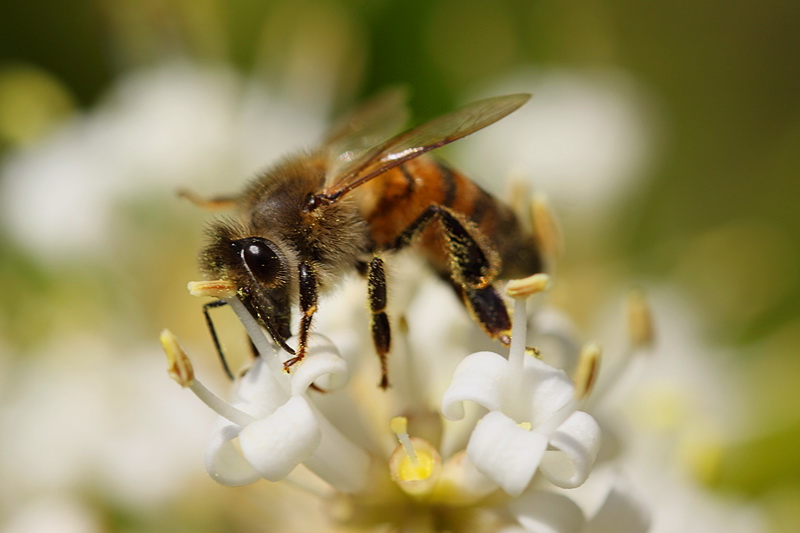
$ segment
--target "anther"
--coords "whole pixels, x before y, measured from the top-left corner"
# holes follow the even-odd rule
[[[191,386],[194,380],[194,374],[191,362],[175,336],[170,330],[164,329],[160,336],[160,340],[168,360],[168,372],[169,376],[184,388]]]
[[[575,392],[576,399],[581,400],[588,396],[592,389],[596,381],[599,369],[601,354],[601,350],[600,346],[594,343],[589,343],[583,347],[580,354],[574,376]]]
[[[212,297],[223,299],[231,298],[237,295],[237,287],[233,282],[226,280],[212,280],[210,281],[195,281],[189,282],[187,287],[189,291],[193,296]]]
[[[628,327],[630,340],[634,348],[648,348],[652,346],[654,338],[653,322],[651,312],[644,292],[640,289],[634,289],[629,294],[627,300],[627,305]]]
[[[534,294],[542,292],[550,288],[551,282],[551,277],[544,273],[538,273],[527,277],[509,281],[506,285],[505,291],[508,296],[515,299],[525,299]]]
[[[554,259],[560,255],[561,249],[561,240],[560,233],[557,222],[545,195],[539,194],[535,194],[531,200],[531,216],[534,235],[545,256]]]

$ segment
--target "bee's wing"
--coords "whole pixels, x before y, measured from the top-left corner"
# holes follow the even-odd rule
[[[330,186],[322,193],[328,200],[333,201],[355,188],[391,169],[424,153],[450,143],[487,126],[506,116],[521,106],[531,97],[527,94],[516,94],[489,98],[475,102],[446,115],[441,116],[389,139],[360,156],[338,167],[336,175],[329,176]]]
[[[321,144],[329,157],[328,177],[341,175],[343,168],[352,161],[358,159],[367,151],[397,132],[406,124],[409,114],[406,105],[406,92],[403,88],[395,87],[382,92],[360,106],[334,125]]]

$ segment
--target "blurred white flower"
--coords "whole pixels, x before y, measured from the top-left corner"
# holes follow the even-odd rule
[[[45,349],[16,368],[16,380],[1,393],[0,426],[7,429],[0,434],[0,500],[10,509],[36,505],[40,498],[66,496],[87,487],[97,487],[110,498],[141,506],[153,505],[173,494],[196,475],[192,451],[201,452],[197,444],[198,433],[212,421],[207,414],[187,408],[186,399],[175,398],[167,381],[152,379],[159,361],[142,355],[152,353],[152,347],[132,348],[123,351],[107,342],[84,334],[77,334]]]
[[[513,115],[473,137],[468,138],[453,147],[458,160],[489,188],[504,181],[498,178],[509,176],[523,176],[547,193],[566,215],[573,210],[583,214],[606,208],[632,192],[634,181],[639,177],[651,154],[654,131],[654,118],[646,98],[632,80],[617,72],[542,69],[517,73],[481,91],[481,95],[526,92],[534,94],[532,100]]]
[[[647,353],[627,354],[615,362],[611,356],[625,354],[626,350],[619,338],[610,340],[608,344],[617,346],[608,356],[610,366],[618,363],[616,370],[606,374],[607,381],[598,383],[598,392],[589,408],[604,429],[620,445],[609,451],[623,467],[650,506],[653,517],[652,533],[721,531],[757,533],[768,530],[757,507],[739,499],[715,494],[703,486],[703,480],[713,476],[721,446],[730,445],[748,434],[743,422],[749,418],[743,397],[735,392],[742,389],[736,367],[725,363],[733,358],[703,340],[702,328],[703,320],[673,286],[648,291],[649,306],[654,310],[657,341]],[[609,312],[599,329],[607,332],[620,329],[609,325]]]
[[[100,252],[113,234],[114,213],[122,204],[150,191],[165,199],[186,186],[216,194],[239,190],[243,180],[279,157],[315,139],[323,129],[324,117],[306,112],[301,103],[272,97],[266,87],[239,79],[232,71],[197,67],[187,64],[171,64],[127,75],[114,86],[102,103],[88,114],[74,117],[38,144],[10,156],[2,169],[2,215],[15,238],[38,256],[51,260],[79,257],[83,254]]]

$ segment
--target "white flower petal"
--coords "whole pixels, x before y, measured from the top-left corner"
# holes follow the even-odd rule
[[[614,533],[620,531],[628,533],[645,533],[649,530],[650,522],[650,515],[645,505],[637,499],[628,485],[623,478],[617,477],[604,502],[589,522],[584,533]]]
[[[581,411],[575,411],[550,437],[550,446],[556,450],[550,450],[545,453],[540,469],[545,476],[556,485],[563,488],[574,488],[581,485],[588,477],[594,463],[600,444],[601,431],[597,423],[591,415]]]
[[[240,432],[239,441],[244,456],[259,473],[267,480],[276,481],[283,479],[299,464],[315,452],[321,440],[321,434],[316,417],[304,397],[294,396],[269,416],[250,424]]]
[[[525,493],[509,502],[509,509],[518,521],[524,528],[527,533],[582,533],[585,519],[578,505],[565,495],[541,491],[526,491]],[[618,533],[629,533],[624,527],[613,530]]]
[[[542,457],[548,444],[546,436],[520,427],[515,421],[498,411],[492,411],[482,418],[474,430],[467,446],[467,454],[477,469],[498,484],[507,493],[512,496],[517,496],[524,491],[539,466]]]
[[[521,421],[530,421],[535,428],[544,421],[574,399],[574,385],[570,378],[560,369],[553,367],[534,357],[526,357],[524,366],[523,387],[517,393],[517,397],[507,397],[504,404],[504,412]]]
[[[502,402],[502,393],[506,378],[506,370],[508,363],[504,357],[492,352],[476,352],[463,359],[456,369],[451,384],[443,395],[442,404],[442,414],[447,418],[453,421],[464,417],[463,401],[470,400],[479,404],[490,410],[499,410]]]
[[[370,464],[369,456],[364,450],[349,440],[325,418],[319,418],[321,441],[313,455],[304,461],[305,466],[334,487],[345,493],[353,493],[361,491],[366,483]]]
[[[302,394],[318,379],[325,378],[325,383],[319,383],[327,390],[340,387],[347,382],[349,376],[346,361],[340,356],[336,347],[324,336],[316,334],[311,337],[311,342],[305,359],[292,369],[291,384],[291,394],[296,395]]]
[[[238,436],[241,428],[233,424],[225,424],[213,433],[207,446],[205,459],[206,469],[210,476],[221,484],[229,486],[244,486],[255,482],[262,476],[248,463],[232,441]]]
[[[286,390],[288,384],[282,384],[277,380],[284,379],[288,381],[288,376],[275,376],[261,358],[258,358],[254,364],[238,382],[235,393],[237,400],[234,405],[238,408],[257,418],[263,418],[285,403],[289,396]]]

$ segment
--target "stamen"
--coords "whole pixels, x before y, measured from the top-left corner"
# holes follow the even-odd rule
[[[526,299],[534,294],[542,292],[550,288],[551,284],[551,277],[544,273],[538,273],[522,279],[511,280],[506,285],[506,292],[508,296],[514,299]]]
[[[407,432],[407,417],[398,416],[393,418],[390,423],[392,431],[396,436],[399,442],[403,447],[412,464],[415,466],[419,466],[419,460],[408,433]]]
[[[637,288],[631,291],[628,296],[627,301],[628,324],[630,340],[634,349],[645,349],[652,346],[654,339],[653,323],[650,308],[643,290]]]
[[[505,393],[509,399],[517,397],[521,392],[525,356],[527,348],[526,344],[527,328],[527,314],[526,299],[532,295],[542,292],[550,287],[550,277],[542,272],[522,279],[508,281],[506,285],[506,294],[515,299],[511,341],[508,359],[509,370]]]
[[[234,297],[237,292],[237,287],[233,282],[225,280],[212,280],[210,281],[195,281],[189,282],[187,288],[193,296],[212,297],[220,299],[225,299]]]
[[[587,397],[593,388],[596,381],[599,369],[601,354],[601,347],[593,342],[584,346],[579,356],[577,367],[574,376],[575,394],[576,399],[581,400]]]
[[[188,387],[195,395],[209,407],[223,417],[240,426],[244,426],[256,421],[253,417],[229,404],[213,393],[194,377],[193,367],[188,356],[180,345],[175,335],[166,328],[161,334],[160,339],[168,360],[168,374],[184,388]]]
[[[160,340],[167,357],[168,363],[168,375],[182,387],[187,387],[191,385],[194,380],[194,374],[191,362],[183,349],[178,342],[177,338],[170,330],[164,329],[160,335]]]
[[[435,486],[441,471],[441,460],[437,451],[425,440],[409,436],[407,432],[407,419],[403,417],[396,417],[391,420],[391,427],[400,444],[391,455],[389,463],[392,479],[406,492],[417,497],[428,496]]]
[[[550,207],[546,196],[539,194],[535,194],[531,200],[531,216],[534,235],[540,246],[544,256],[552,260],[556,259],[560,255],[561,249],[561,236],[556,219]]]

